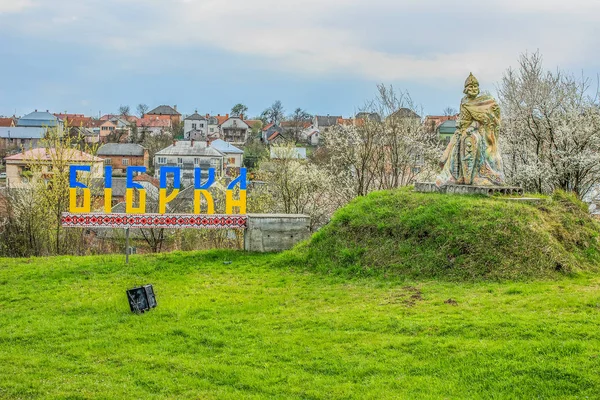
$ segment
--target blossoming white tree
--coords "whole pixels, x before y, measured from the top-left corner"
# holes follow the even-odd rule
[[[595,91],[590,89],[590,80],[585,78],[576,78],[559,70],[553,72],[544,70],[541,55],[537,52],[532,54],[525,54],[520,57],[518,68],[506,70],[499,88],[499,95],[503,117],[500,137],[507,181],[522,186],[527,190],[542,193],[548,193],[558,189],[575,192],[581,199],[595,185],[600,184],[600,114]]]

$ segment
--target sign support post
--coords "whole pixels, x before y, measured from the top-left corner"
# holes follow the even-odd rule
[[[125,227],[126,245],[126,264],[130,263],[129,262],[129,255],[130,251],[129,242],[129,227],[127,227],[126,229]]]

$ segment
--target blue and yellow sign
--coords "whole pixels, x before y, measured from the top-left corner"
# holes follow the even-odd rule
[[[90,172],[92,167],[83,165],[70,165],[70,213],[91,213],[91,189],[84,184],[77,181],[77,172]],[[126,170],[126,186],[125,201],[127,214],[146,214],[146,189],[139,183],[133,181],[134,173],[146,173],[146,167],[140,166],[129,166]],[[161,167],[159,175],[159,214],[165,214],[168,203],[172,201],[178,196],[181,186],[181,169],[177,167]],[[237,208],[237,214],[246,214],[246,202],[247,174],[245,168],[240,168],[240,175],[227,185],[225,207],[225,214],[232,215]],[[194,214],[201,214],[201,206],[202,198],[206,200],[207,208],[204,214],[215,214],[214,200],[209,190],[216,181],[214,168],[208,168],[208,179],[202,183],[202,169],[197,167],[194,171]],[[112,205],[112,166],[105,166],[104,187],[104,213],[111,213]],[[173,174],[173,187],[168,193],[167,174]],[[79,206],[78,189],[82,192],[83,200]],[[236,186],[239,186],[239,194],[236,200],[234,195]],[[138,195],[137,207],[134,200],[136,191]]]

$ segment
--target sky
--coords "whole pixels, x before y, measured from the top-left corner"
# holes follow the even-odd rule
[[[92,115],[116,113],[120,105],[129,105],[133,111],[138,103],[144,103],[153,108],[162,104],[176,105],[182,114],[200,113],[225,114],[238,102],[247,105],[251,116],[259,114],[276,100],[281,100],[288,114],[299,106],[312,114],[351,116],[376,94],[376,85],[382,83],[407,92],[426,115],[441,114],[446,107],[458,108],[465,79],[471,71],[478,78],[481,88],[494,94],[504,72],[517,64],[520,53],[540,51],[546,67],[595,78],[600,72],[600,0],[174,0],[0,0],[0,115],[23,115],[36,109]]]

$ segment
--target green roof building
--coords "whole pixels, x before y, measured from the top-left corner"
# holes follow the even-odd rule
[[[438,133],[440,140],[447,143],[455,132],[457,128],[456,125],[456,121],[454,120],[448,120],[444,122],[438,127]]]

